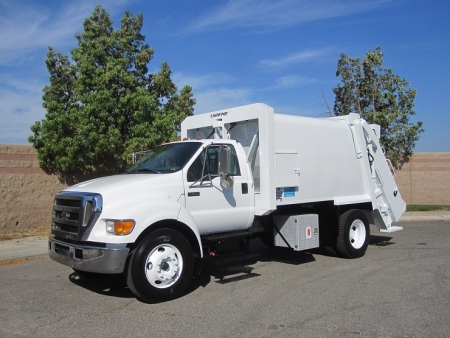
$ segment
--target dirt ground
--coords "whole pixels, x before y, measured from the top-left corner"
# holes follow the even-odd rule
[[[8,230],[8,231],[5,230],[0,233],[0,242],[5,241],[17,239],[21,239],[29,237],[47,237],[50,233],[50,228],[51,227],[47,226],[45,227],[26,229],[24,229],[13,231]]]

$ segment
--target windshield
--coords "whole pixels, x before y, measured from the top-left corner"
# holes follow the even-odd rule
[[[171,173],[182,169],[199,148],[202,144],[199,142],[184,142],[180,143],[172,143],[159,146],[149,151],[137,162],[127,169],[127,173]]]

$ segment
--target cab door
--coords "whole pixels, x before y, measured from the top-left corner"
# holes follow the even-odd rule
[[[231,144],[227,144],[231,149],[230,173],[234,181],[233,187],[229,188],[224,187],[221,183],[221,179],[218,173],[219,156],[220,144],[213,144],[203,150],[185,171],[183,174],[185,187],[185,195],[186,207],[190,212],[194,219],[201,235],[205,234],[241,230],[248,228],[252,223],[254,215],[254,194],[252,180],[246,169],[246,164],[241,162],[244,156],[237,156],[235,146]]]

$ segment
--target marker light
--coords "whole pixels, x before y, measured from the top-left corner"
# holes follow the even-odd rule
[[[106,220],[106,231],[111,234],[118,235],[127,235],[131,233],[134,228],[135,224],[135,220]]]

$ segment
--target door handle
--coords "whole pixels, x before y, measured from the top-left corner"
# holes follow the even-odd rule
[[[200,192],[188,192],[188,197],[191,197],[200,196]]]

